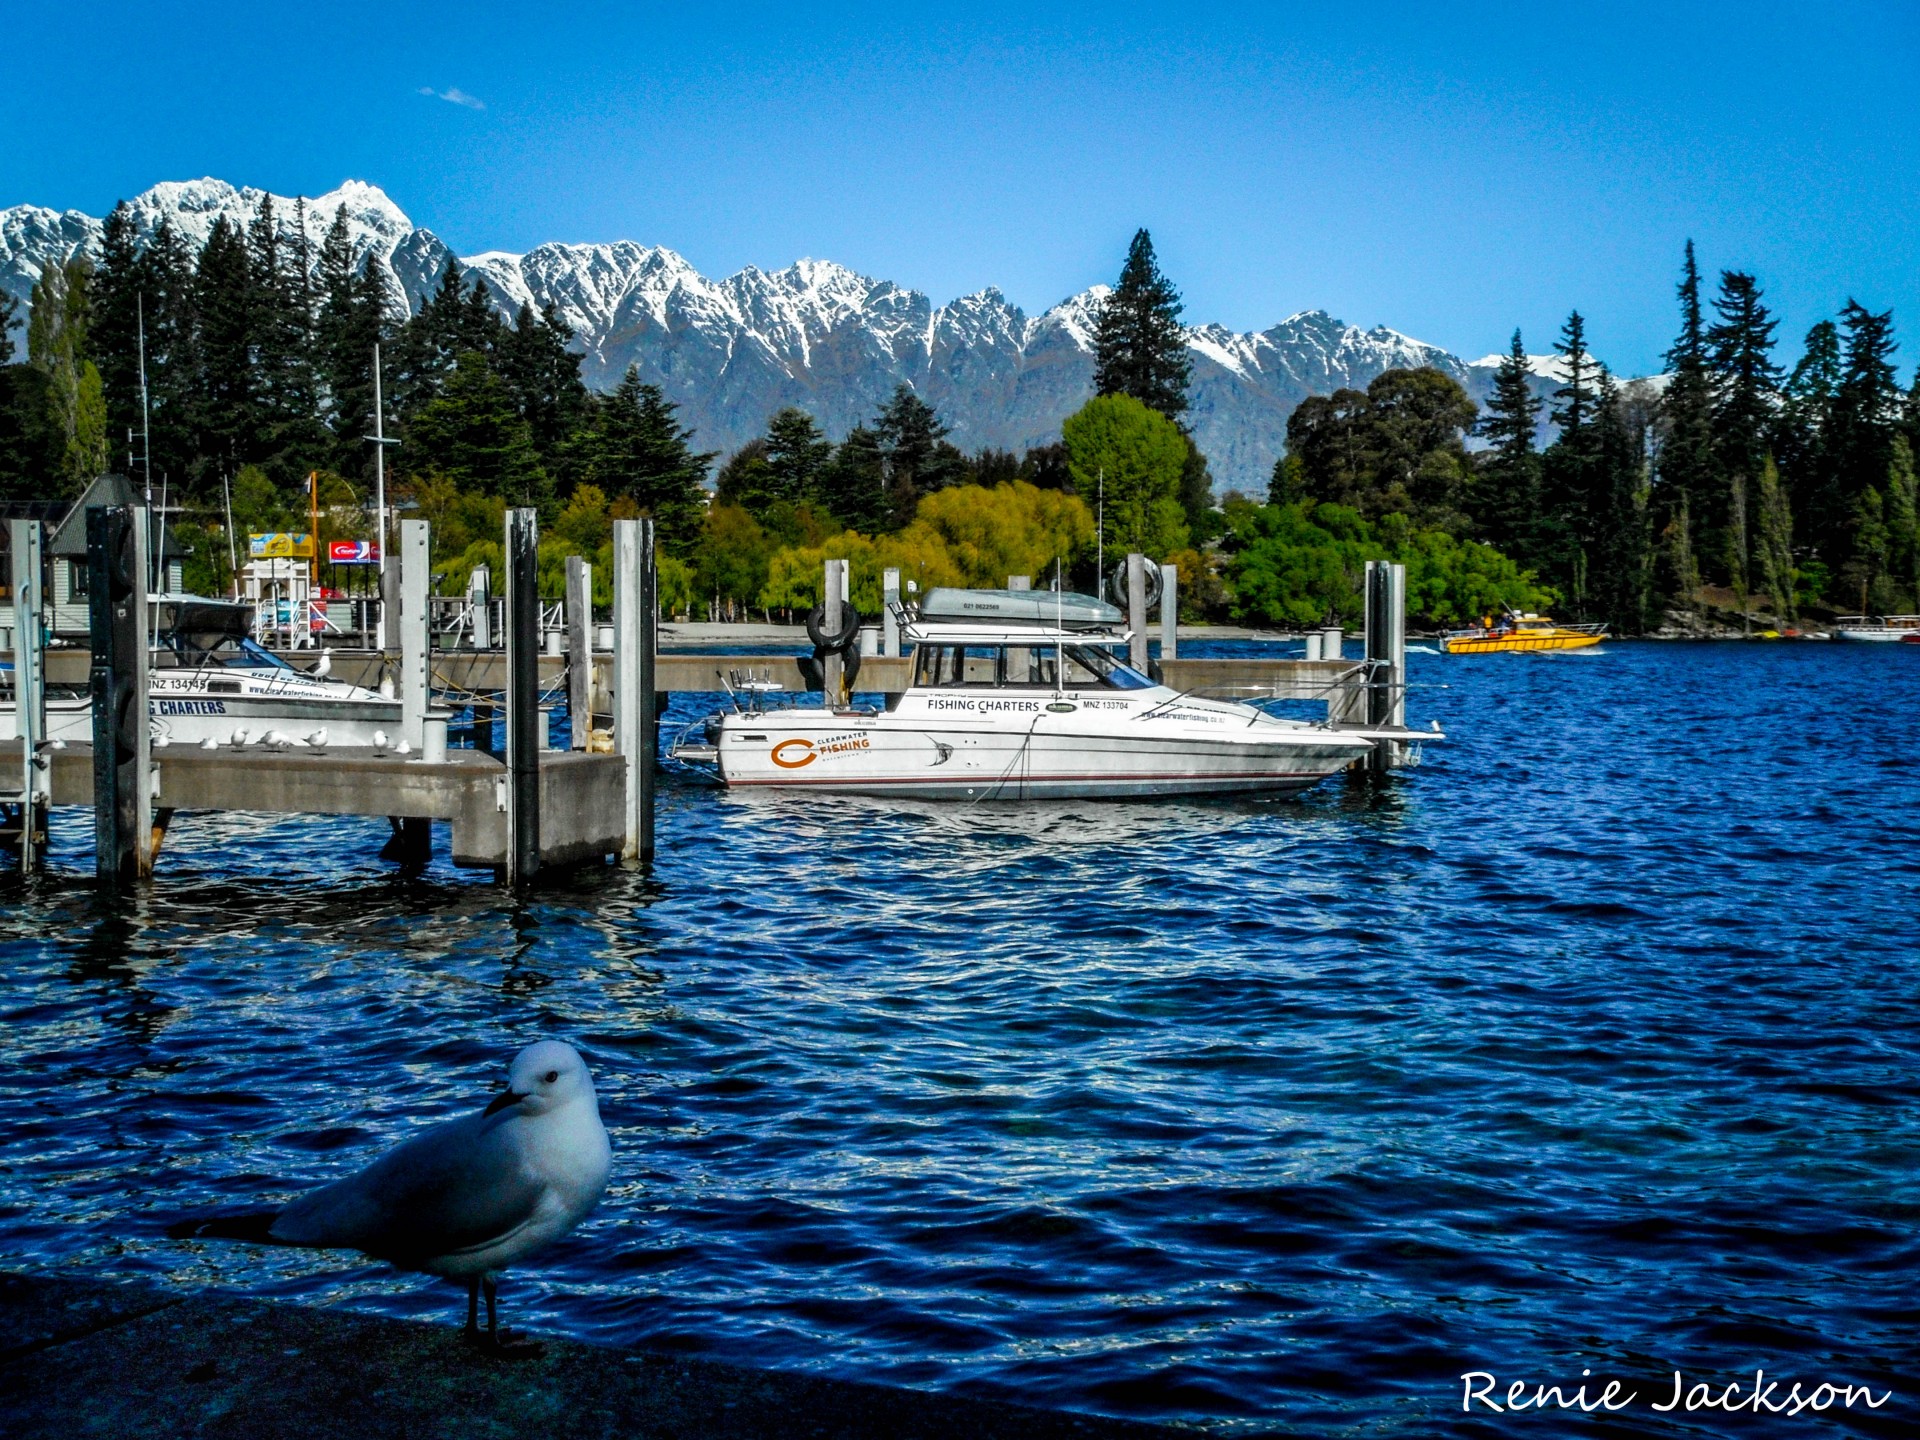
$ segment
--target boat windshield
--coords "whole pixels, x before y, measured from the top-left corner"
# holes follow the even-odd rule
[[[228,633],[195,633],[175,631],[163,634],[156,660],[162,666],[213,666],[293,672],[294,667],[247,636],[239,636]]]
[[[916,650],[915,686],[930,688],[980,687],[1047,690],[1115,689],[1124,690],[1150,688],[1156,683],[1100,648],[1084,645],[967,645],[922,643]]]

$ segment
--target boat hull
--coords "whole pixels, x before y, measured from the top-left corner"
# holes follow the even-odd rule
[[[1607,637],[1594,634],[1529,636],[1523,635],[1480,638],[1447,638],[1440,641],[1442,652],[1455,655],[1466,654],[1517,653],[1576,650],[1598,645]]]
[[[397,699],[306,699],[268,695],[207,697],[152,695],[149,699],[150,732],[157,743],[171,745],[229,744],[238,731],[245,731],[254,744],[271,732],[280,732],[299,745],[313,733],[325,730],[327,748],[373,747],[376,732],[390,737],[400,734],[401,706]],[[47,739],[71,743],[89,743],[93,740],[91,702],[85,695],[50,695],[47,700]],[[13,703],[0,703],[0,739],[18,739]]]
[[[966,726],[889,725],[886,717],[796,710],[725,718],[719,728],[713,762],[718,778],[730,788],[782,787],[848,794],[971,801],[1299,793],[1369,753],[1371,742],[1332,734],[1284,732],[1275,738],[1127,736],[1037,723],[1022,731]]]

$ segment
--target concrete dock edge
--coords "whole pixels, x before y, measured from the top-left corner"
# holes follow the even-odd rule
[[[1149,1440],[1193,1431],[788,1372],[756,1370],[717,1361],[550,1339],[538,1358],[504,1361],[473,1353],[454,1327],[212,1293],[182,1293],[145,1285],[34,1274],[0,1274],[0,1432],[14,1440],[42,1437],[282,1437],[351,1434],[354,1440],[418,1437],[660,1440],[774,1436],[947,1440],[1028,1437],[1045,1440]]]

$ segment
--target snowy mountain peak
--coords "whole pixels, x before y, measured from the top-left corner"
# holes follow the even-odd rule
[[[631,364],[676,403],[704,449],[728,450],[760,433],[769,415],[786,404],[803,406],[835,437],[870,419],[903,381],[939,409],[957,444],[1018,449],[1057,440],[1060,422],[1092,394],[1094,333],[1110,287],[1095,284],[1030,318],[993,286],[936,306],[927,295],[826,260],[806,258],[774,271],[751,267],[711,280],[670,248],[624,242],[546,243],[526,252],[483,251],[458,262],[507,315],[549,307],[572,330],[589,385],[610,387]],[[1318,309],[1299,311],[1264,331],[1242,333],[1216,323],[1188,329],[1193,366],[1188,421],[1222,484],[1260,493],[1283,444],[1286,417],[1302,397],[1346,386],[1363,387],[1385,368],[1434,364],[1484,396],[1499,356],[1472,365],[1383,325],[1363,330]],[[275,224],[292,239],[303,213],[307,244],[316,247],[338,213],[344,212],[357,265],[370,256],[396,314],[414,307],[439,284],[453,252],[374,184],[351,179],[314,198],[273,196]],[[0,287],[24,301],[45,265],[82,251],[97,257],[103,222],[83,214],[22,205],[0,211]],[[206,178],[158,184],[129,202],[139,235],[150,236],[164,218],[196,250],[221,216],[244,231],[266,192]],[[1535,385],[1547,387],[1559,357],[1534,357]]]

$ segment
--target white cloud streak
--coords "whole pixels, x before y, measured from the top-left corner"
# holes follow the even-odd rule
[[[457,105],[475,110],[483,110],[487,107],[480,99],[463,91],[456,86],[440,92],[431,86],[422,86],[417,93],[421,95],[439,99]]]

